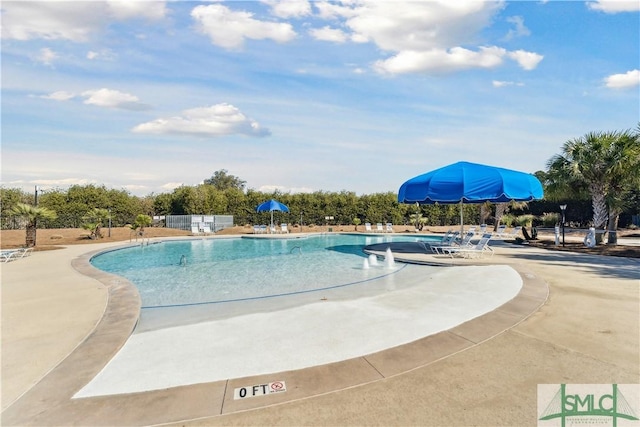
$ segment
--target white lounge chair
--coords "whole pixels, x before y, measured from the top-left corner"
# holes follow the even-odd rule
[[[386,227],[385,231],[389,233],[393,233],[394,232],[393,228],[393,224],[391,223],[386,223]]]
[[[275,225],[270,225],[269,229],[269,233],[272,234],[276,234],[276,230]]]
[[[200,225],[198,224],[192,224],[191,227],[191,233],[194,235],[198,235],[201,233],[200,229]]]
[[[281,225],[281,233],[287,234],[289,233],[288,226],[288,225],[284,223],[282,224]]]
[[[381,233],[385,231],[384,230],[382,223],[377,223],[376,226],[376,230],[374,231],[379,232]]]
[[[204,235],[211,234],[211,228],[209,224],[202,224],[201,227],[202,233],[206,234]]]
[[[449,254],[452,258],[455,256],[460,256],[466,258],[479,257],[483,257],[486,253],[490,253],[490,256],[493,256],[494,251],[488,244],[492,237],[492,233],[485,233],[475,245],[471,245],[467,247],[450,248],[444,252]]]
[[[436,252],[433,248],[435,246],[448,246],[452,245],[455,240],[459,235],[458,231],[454,232],[450,230],[448,230],[439,242],[428,243],[418,239],[416,242],[424,248],[425,252],[429,253],[430,252]]]
[[[453,250],[455,250],[463,248],[467,248],[471,247],[471,241],[475,235],[475,231],[468,231],[465,235],[460,242],[456,243],[454,238],[449,245],[435,245],[431,247],[432,251],[439,254],[449,253]]]
[[[372,232],[372,230],[371,223],[365,223],[365,231],[368,232]]]
[[[34,248],[21,248],[23,249],[8,250],[4,250],[0,251],[0,262],[7,262],[23,258],[30,255]]]
[[[493,237],[496,238],[502,238],[502,237],[506,232],[506,225],[499,225],[495,231],[493,233]]]

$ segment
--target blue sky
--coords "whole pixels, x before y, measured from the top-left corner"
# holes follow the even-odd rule
[[[640,3],[636,1],[519,1],[515,2],[362,0],[335,1],[269,0],[221,2],[95,1],[2,2],[2,185],[33,191],[35,184],[44,190],[93,183],[141,195],[170,192],[179,185],[197,185],[221,168],[246,181],[248,188],[264,191],[300,192],[349,190],[361,194],[395,191],[410,177],[462,160],[533,172],[543,169],[564,142],[589,132],[634,129],[640,119]]]

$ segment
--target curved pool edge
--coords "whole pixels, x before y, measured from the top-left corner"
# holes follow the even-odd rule
[[[79,399],[71,399],[74,394],[100,372],[131,334],[139,317],[140,303],[136,288],[125,279],[98,270],[90,264],[90,258],[105,250],[90,251],[70,262],[77,271],[99,281],[109,288],[109,299],[105,314],[91,334],[71,354],[36,385],[3,413],[3,420],[9,424],[110,424],[114,425],[155,424],[192,420],[275,405],[325,394],[382,380],[417,369],[478,345],[514,327],[538,310],[547,300],[549,290],[546,283],[520,265],[490,260],[482,264],[508,264],[520,275],[524,284],[516,297],[494,310],[448,330],[396,347],[360,357],[326,365],[265,375],[177,387],[161,390],[121,395]],[[261,399],[234,400],[234,388],[274,381],[285,381],[290,390]],[[171,400],[171,415],[167,414],[166,403]],[[394,255],[397,261],[402,261],[402,257]]]

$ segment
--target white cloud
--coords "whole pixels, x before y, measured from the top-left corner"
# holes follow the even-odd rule
[[[593,10],[600,11],[607,13],[632,12],[640,11],[640,2],[636,0],[599,0],[594,2],[592,1],[587,2],[588,7]]]
[[[458,47],[447,50],[439,49],[434,49],[427,51],[413,51],[405,50],[386,60],[377,61],[373,66],[378,72],[395,74],[428,72],[426,73],[442,73],[456,71],[473,68],[492,68],[502,64],[502,59],[506,52],[504,49],[496,47],[481,47],[478,52]]]
[[[140,102],[138,97],[133,95],[115,90],[104,88],[85,91],[80,95],[86,97],[85,104],[109,108],[115,108],[129,110],[142,110],[149,109],[149,106]]]
[[[90,51],[86,53],[86,58],[90,60],[111,60],[115,59],[116,55],[109,49],[103,49],[98,52],[94,51]]]
[[[41,96],[41,98],[59,101],[66,101],[71,99],[77,96],[73,93],[68,92],[64,91],[57,91],[47,95]]]
[[[169,182],[160,186],[163,190],[170,191],[172,191],[177,188],[184,185],[184,183],[180,182]]]
[[[93,1],[78,2],[46,1],[39,2],[14,1],[2,3],[2,39],[8,39],[27,40],[40,38],[51,40],[60,39],[78,42],[85,42],[89,40],[91,34],[101,30],[111,19],[122,20],[140,16],[147,18],[157,19],[164,15],[164,2],[134,1],[101,2]]]
[[[108,9],[111,15],[118,20],[126,20],[140,17],[151,20],[159,20],[165,17],[167,11],[164,1],[135,1],[129,0],[125,1],[109,0],[107,3]]]
[[[472,47],[482,30],[492,24],[495,14],[504,7],[504,2],[460,1],[421,1],[409,2],[366,0],[349,0],[339,4],[324,2],[314,4],[322,17],[329,19],[345,19],[344,26],[348,31],[334,29],[328,26],[310,31],[311,35],[317,39],[339,42],[372,42],[382,49],[392,53],[390,57],[375,62],[373,66],[377,72],[391,74],[414,73],[447,73],[476,68],[492,68],[502,65],[505,58],[513,59],[525,70],[533,70],[544,57],[536,53],[520,50],[509,52],[499,46],[484,46]],[[506,19],[516,27],[508,33],[511,38],[530,34],[521,16],[514,16]]]
[[[464,1],[433,1],[407,2],[368,0],[354,2],[354,16],[347,19],[346,24],[356,35],[372,41],[382,49],[390,51],[444,49],[471,43],[475,40],[478,32],[489,25],[493,16],[502,6],[502,2]]]
[[[39,53],[40,54],[36,57],[36,61],[40,62],[46,65],[50,65],[52,64],[54,60],[58,59],[58,54],[52,50],[48,48],[42,48]]]
[[[507,22],[514,23],[515,28],[510,30],[505,37],[506,40],[510,40],[514,38],[523,36],[527,36],[531,34],[530,30],[524,25],[524,21],[523,17],[519,16],[513,16],[506,18]]]
[[[262,1],[270,6],[274,15],[280,18],[298,18],[312,14],[311,7],[309,0],[264,0]]]
[[[507,81],[503,81],[493,80],[491,84],[495,87],[515,86],[524,86],[524,84],[519,82]]]
[[[237,134],[262,137],[270,135],[269,130],[263,128],[255,121],[246,117],[239,109],[229,104],[224,103],[206,107],[196,108],[183,111],[181,116],[177,116],[166,118],[160,118],[150,122],[139,124],[131,130],[137,133],[164,134],[176,134],[205,137],[216,137]]]
[[[509,52],[508,55],[511,59],[515,60],[523,69],[529,71],[535,69],[539,63],[543,58],[543,56],[536,53],[524,51],[525,50],[516,50],[518,51]]]
[[[318,40],[334,42],[339,43],[343,43],[347,41],[348,37],[346,33],[339,29],[335,29],[328,26],[326,26],[320,29],[312,29],[308,32],[312,37]]]
[[[609,88],[616,89],[624,89],[640,85],[640,70],[636,69],[623,74],[616,74],[609,76],[604,79],[605,86]]]
[[[213,44],[229,49],[236,49],[241,48],[246,38],[258,40],[263,39],[271,39],[280,43],[288,42],[297,35],[290,24],[264,21],[254,19],[252,13],[241,11],[233,11],[223,5],[196,6],[191,13],[192,18],[197,22],[197,29],[202,33],[208,35]]]

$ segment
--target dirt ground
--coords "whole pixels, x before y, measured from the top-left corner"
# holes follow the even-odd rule
[[[58,229],[38,229],[35,251],[60,249],[64,246],[78,244],[86,244],[125,241],[136,241],[136,235],[131,229],[123,227],[113,227],[110,231],[106,228],[102,229],[103,239],[91,240],[88,236],[88,231],[76,228]],[[565,246],[554,246],[554,235],[538,235],[538,240],[527,242],[531,245],[551,250],[570,251],[603,255],[640,258],[640,246],[612,245],[599,245],[593,248],[587,248],[579,240],[565,242]],[[17,248],[25,246],[25,230],[2,230],[0,234],[0,248],[5,249]],[[289,229],[291,233],[309,232],[351,232],[356,231],[354,225],[344,226],[325,226],[303,227],[293,226]],[[189,231],[155,227],[145,228],[144,238],[180,236],[191,236]],[[217,232],[216,235],[249,234],[253,233],[253,228],[249,226],[237,226]],[[618,230],[618,236],[640,238],[640,230]],[[422,232],[423,234],[438,233],[443,233],[452,227],[426,227]],[[403,226],[394,226],[394,232],[413,232],[413,227]],[[356,230],[364,233],[364,225],[359,225]]]

